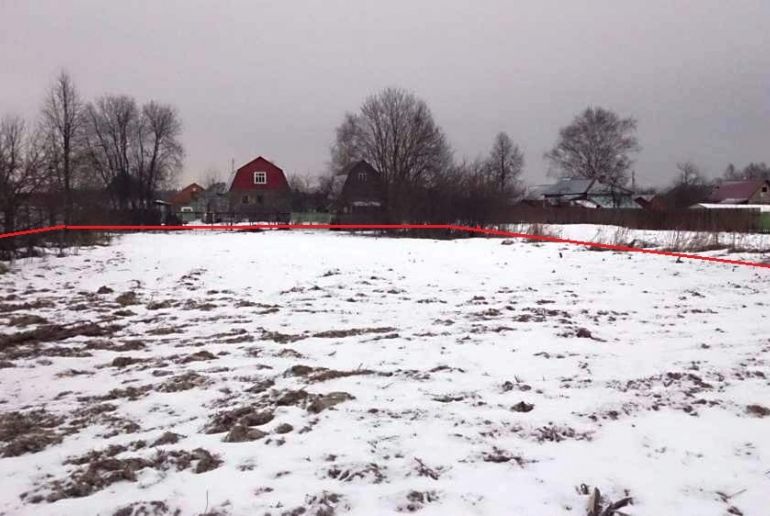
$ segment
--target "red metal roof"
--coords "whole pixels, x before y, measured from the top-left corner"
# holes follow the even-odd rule
[[[739,201],[745,201],[751,198],[760,187],[768,182],[764,180],[746,180],[742,181],[726,181],[716,187],[712,192],[708,200],[717,203],[729,200],[734,202]]]
[[[191,202],[204,190],[201,186],[196,183],[192,183],[173,196],[170,201],[172,205],[185,205]]]
[[[289,187],[286,177],[282,169],[263,157],[259,156],[238,169],[234,177],[230,186],[230,191],[243,190],[283,190],[288,191]],[[255,184],[254,172],[265,172],[265,183]]]

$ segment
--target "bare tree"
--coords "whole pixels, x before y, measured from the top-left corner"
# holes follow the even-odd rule
[[[82,143],[81,135],[83,124],[83,105],[77,90],[70,76],[65,72],[61,72],[50,89],[45,99],[42,110],[42,123],[50,148],[48,155],[50,162],[50,167],[56,178],[63,195],[64,209],[64,224],[71,223],[73,205],[72,192],[76,182],[75,174]]]
[[[167,105],[151,102],[139,109],[134,98],[127,96],[106,96],[87,106],[86,112],[87,154],[90,166],[100,175],[117,209],[127,209],[148,208],[152,202],[155,192],[172,181],[181,168],[184,151],[179,139],[181,132],[181,124],[175,109]]]
[[[730,181],[742,179],[742,172],[737,169],[734,164],[730,163],[726,168],[723,174],[724,179]]]
[[[512,195],[520,189],[519,181],[524,165],[524,156],[520,149],[505,132],[500,132],[495,138],[493,146],[485,164],[487,170],[500,193],[505,196]]]
[[[359,159],[364,159],[378,169],[387,185],[389,209],[396,213],[403,213],[408,202],[405,198],[412,189],[432,185],[451,165],[451,150],[443,133],[436,123],[426,103],[411,93],[401,89],[389,88],[366,99],[358,114],[347,114],[336,132],[336,140],[331,150],[332,168],[338,172]]]
[[[697,186],[704,185],[706,182],[698,166],[692,162],[688,161],[682,163],[678,163],[677,167],[679,174],[675,185],[688,186]]]
[[[331,148],[331,158],[330,167],[332,175],[340,175],[346,172],[348,168],[357,161],[365,158],[364,145],[360,138],[363,132],[359,124],[360,120],[358,115],[347,113],[344,118],[343,122],[335,129],[335,142]]]
[[[300,175],[302,174],[291,173],[287,180],[291,191],[306,194],[311,192],[314,188],[315,179],[308,174]]]
[[[86,110],[87,122],[87,154],[90,166],[100,175],[117,209],[133,208],[137,188],[131,174],[132,142],[135,141],[139,123],[139,112],[134,98],[124,96],[104,96],[88,106]]]
[[[181,132],[181,123],[175,109],[171,106],[157,103],[153,101],[143,106],[137,127],[138,131],[134,144],[135,150],[135,171],[136,181],[139,187],[139,202],[145,209],[151,205],[155,193],[160,187],[170,184],[181,169],[184,155],[184,151],[179,139]]]
[[[758,179],[770,179],[770,167],[766,163],[763,162],[759,163],[749,163],[743,170],[741,174],[742,178],[747,180]]]
[[[722,179],[728,181],[751,180],[770,179],[770,166],[763,162],[755,163],[750,163],[742,169],[736,168],[734,164],[730,163],[723,173]]]
[[[213,186],[220,184],[224,182],[223,173],[215,167],[211,166],[206,168],[200,177],[200,183],[203,188],[207,190]]]
[[[38,135],[27,132],[24,121],[20,118],[8,116],[3,118],[0,122],[0,212],[3,216],[4,233],[16,230],[20,221],[17,218],[21,206],[35,192],[39,191],[49,178],[48,172],[44,162],[43,146]],[[28,226],[32,221],[26,221]]]
[[[711,186],[702,173],[697,165],[692,162],[688,161],[677,164],[678,173],[674,181],[673,187],[660,197],[666,207],[673,209],[682,209],[687,208],[699,202],[703,202],[707,198],[711,191]]]
[[[627,182],[629,169],[633,163],[630,154],[640,149],[635,133],[637,124],[634,118],[621,118],[614,112],[600,108],[588,108],[573,120],[571,124],[561,129],[559,133],[559,138],[554,148],[545,154],[545,158],[550,161],[554,171],[566,177],[577,177],[602,180],[613,186],[622,186]]]

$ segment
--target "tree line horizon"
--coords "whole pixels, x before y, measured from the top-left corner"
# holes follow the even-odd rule
[[[181,142],[182,124],[178,110],[171,104],[151,100],[140,103],[131,95],[104,95],[90,101],[83,99],[69,74],[62,70],[45,93],[38,117],[29,124],[19,116],[4,114],[0,122],[0,212],[5,232],[17,229],[17,218],[22,205],[37,194],[56,194],[58,217],[65,225],[81,220],[78,191],[98,191],[111,210],[128,212],[150,209],[159,192],[173,188],[182,171],[185,152]],[[435,121],[427,102],[404,88],[390,87],[367,97],[356,112],[346,112],[334,134],[327,170],[319,176],[289,174],[290,186],[297,191],[330,195],[333,179],[358,160],[365,160],[382,174],[387,190],[388,207],[397,217],[446,218],[472,213],[468,218],[482,220],[485,213],[509,204],[522,197],[526,189],[521,177],[526,163],[521,147],[503,130],[496,135],[486,156],[456,159],[444,131]],[[637,120],[601,107],[587,107],[559,130],[554,146],[543,155],[549,164],[550,177],[597,179],[615,187],[627,187],[633,172],[634,156],[642,150],[636,134]],[[700,195],[711,186],[696,163],[686,161],[678,164],[671,190],[679,205]],[[770,168],[764,163],[751,163],[740,169],[729,163],[721,180],[770,178]],[[213,176],[207,181],[224,180]]]

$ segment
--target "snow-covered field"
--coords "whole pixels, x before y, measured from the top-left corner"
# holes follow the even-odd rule
[[[110,247],[84,249],[75,255],[22,260],[0,282],[0,514],[382,514],[416,511],[421,514],[583,515],[594,487],[602,494],[601,507],[632,497],[620,513],[638,515],[770,514],[770,271],[638,254],[600,252],[572,246],[480,239],[444,241],[356,236],[335,232],[277,232],[238,234],[142,234],[118,236]],[[761,255],[730,254],[731,258],[761,260]]]

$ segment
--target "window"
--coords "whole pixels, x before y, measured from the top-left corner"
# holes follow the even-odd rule
[[[248,195],[244,195],[242,199],[242,204],[248,204],[249,202],[249,197]]]
[[[254,172],[254,177],[253,175],[254,183],[254,184],[265,185],[267,181],[267,176],[266,172],[261,172],[257,171],[259,172]]]
[[[768,188],[769,187],[765,186],[763,187],[762,188],[762,193],[766,193],[768,192]]]
[[[193,208],[189,206],[183,206],[180,211],[184,213],[191,213],[193,212]]]
[[[263,202],[263,196],[261,195],[257,195],[256,198],[257,204],[262,204]]]
[[[365,172],[359,172],[358,175],[358,180],[361,182],[366,182],[367,178],[367,173]]]

